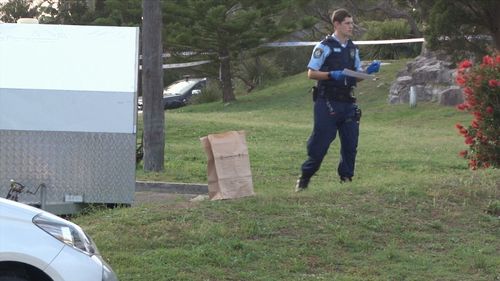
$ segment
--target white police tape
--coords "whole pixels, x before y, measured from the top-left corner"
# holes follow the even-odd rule
[[[413,38],[409,39],[404,39],[382,40],[369,40],[357,41],[353,41],[354,44],[361,45],[370,45],[391,44],[414,43],[421,42],[425,42],[424,38]],[[320,42],[312,41],[297,41],[295,42],[277,42],[269,43],[262,45],[265,47],[286,47],[307,46],[315,46]]]
[[[183,57],[198,55],[203,55],[210,54],[212,53],[204,52],[201,53],[197,52],[189,51],[186,51],[182,52],[176,52],[175,54],[178,56],[185,56]],[[163,53],[162,56],[162,58],[168,58],[172,57],[172,54],[170,53]],[[139,55],[139,59],[143,59],[143,56],[141,55]],[[0,1],[1,3],[1,0]]]
[[[425,42],[424,38],[411,38],[409,39],[404,39],[382,40],[371,40],[357,41],[353,41],[354,44],[361,45],[372,45],[391,44],[414,43]],[[308,46],[314,46],[320,42],[306,41],[297,41],[295,42],[278,42],[268,43],[261,46],[266,47],[285,47]],[[213,61],[207,60],[203,60],[205,61],[200,61],[185,63],[163,64],[162,68],[165,69],[183,68],[196,66],[212,62]],[[194,52],[183,52],[183,56],[188,56],[194,54]],[[170,54],[162,54],[162,57],[170,57]]]
[[[354,44],[361,45],[374,45],[389,44],[393,44],[412,43],[417,43],[426,41],[423,39],[425,38],[413,38],[409,39],[404,39],[384,40],[373,40],[357,41],[353,41]]]
[[[185,63],[164,64],[162,68],[165,69],[182,68],[196,66],[204,64],[209,63],[212,61],[210,60],[203,60],[205,61],[200,61]]]
[[[200,65],[212,62],[213,61],[207,60],[203,60],[205,61],[199,61],[184,63],[162,64],[162,69],[169,69],[180,68],[191,67]],[[139,65],[139,70],[142,70],[142,65]]]

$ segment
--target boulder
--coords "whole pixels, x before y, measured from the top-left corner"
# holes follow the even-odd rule
[[[388,102],[391,104],[408,103],[409,99],[410,87],[414,87],[418,101],[435,102],[444,105],[452,106],[463,102],[463,98],[461,90],[454,84],[454,77],[456,70],[452,68],[452,63],[448,62],[446,56],[429,51],[425,51],[413,61],[408,63],[405,69],[398,72],[397,77],[391,86],[389,91]]]
[[[462,90],[457,86],[455,88],[451,87],[447,89],[440,92],[439,95],[439,103],[440,105],[449,106],[453,106],[464,102],[464,99]]]
[[[402,103],[409,100],[409,91],[410,87],[409,86],[412,80],[412,76],[401,76],[396,79],[396,82],[391,85],[390,89],[389,102],[392,104]]]

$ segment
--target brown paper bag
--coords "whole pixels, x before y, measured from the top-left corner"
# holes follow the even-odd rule
[[[230,131],[225,133],[215,134],[209,134],[208,136],[200,138],[208,159],[207,167],[209,199],[214,200],[236,198],[254,195],[252,178],[248,151],[244,131]]]

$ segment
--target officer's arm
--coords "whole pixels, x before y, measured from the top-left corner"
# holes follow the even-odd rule
[[[330,52],[330,48],[322,43],[318,43],[315,47],[311,56],[311,58],[308,64],[308,71],[307,75],[309,79],[320,80],[326,80],[330,79],[329,72],[320,71],[321,68]]]
[[[330,80],[329,72],[325,72],[317,70],[314,70],[309,68],[308,71],[307,75],[309,79],[320,80]]]

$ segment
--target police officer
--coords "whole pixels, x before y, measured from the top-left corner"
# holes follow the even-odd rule
[[[358,49],[349,38],[353,35],[353,18],[346,9],[340,9],[333,12],[332,17],[332,23],[334,27],[334,33],[315,46],[308,67],[308,78],[318,80],[313,92],[314,106],[314,128],[307,144],[308,159],[304,162],[301,168],[302,172],[296,184],[296,191],[301,191],[307,188],[311,177],[318,171],[331,143],[336,137],[338,131],[341,145],[340,152],[340,159],[337,171],[341,182],[351,181],[354,175],[355,159],[357,150],[359,130],[359,120],[361,113],[352,92],[358,79],[344,74],[343,70],[347,69],[362,72]],[[367,68],[365,72],[369,74],[379,71],[380,62],[374,61]]]

